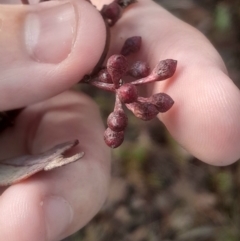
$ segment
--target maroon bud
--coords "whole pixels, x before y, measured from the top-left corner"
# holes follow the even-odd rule
[[[151,75],[155,77],[155,81],[159,81],[164,80],[168,78],[172,77],[176,70],[177,65],[177,61],[172,59],[165,59],[167,60],[160,61],[156,67],[154,69],[151,74]]]
[[[109,128],[107,128],[104,133],[104,140],[107,145],[112,148],[116,148],[121,145],[124,139],[124,133],[123,131],[119,132],[116,132],[112,130]]]
[[[168,95],[164,93],[159,93],[152,95],[150,98],[151,103],[154,104],[157,108],[159,112],[163,113],[167,111],[173,106],[174,102],[172,98]]]
[[[156,106],[149,102],[138,102],[140,101],[129,104],[126,105],[128,109],[132,111],[135,116],[145,121],[151,120],[152,119],[156,117],[159,112]]]
[[[146,62],[140,61],[138,61],[133,64],[128,72],[128,74],[135,78],[143,78],[149,75],[150,71],[150,67]]]
[[[121,102],[126,103],[131,103],[137,101],[138,95],[138,91],[136,86],[131,84],[132,83],[128,83],[123,85],[117,90],[117,93]]]
[[[126,115],[123,111],[114,111],[108,116],[107,123],[108,127],[112,130],[116,132],[120,132],[124,130],[126,127],[128,123],[128,119]]]
[[[122,9],[120,5],[119,7],[119,4],[115,2],[113,2],[108,5],[104,5],[101,11],[102,16],[107,19],[110,20],[109,25],[112,26],[116,23],[121,16],[122,14]]]
[[[122,55],[127,56],[130,54],[135,53],[139,51],[141,47],[142,39],[140,36],[133,36],[135,37],[128,38],[125,42],[122,48],[121,53]]]
[[[100,70],[98,74],[98,77],[99,81],[100,81],[104,83],[113,83],[112,80],[112,79],[106,68],[105,68],[101,70]]]
[[[128,67],[128,63],[126,58],[122,55],[113,55],[108,59],[107,64],[107,70],[110,75],[111,75],[113,83],[115,84],[116,88],[118,88],[120,84],[120,79],[126,74]]]

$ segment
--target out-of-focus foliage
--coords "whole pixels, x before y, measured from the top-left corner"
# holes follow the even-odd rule
[[[230,10],[228,6],[224,4],[220,4],[216,7],[215,20],[215,25],[218,31],[224,32],[228,31],[231,27],[232,23],[231,24],[232,19],[231,18],[231,14]]]

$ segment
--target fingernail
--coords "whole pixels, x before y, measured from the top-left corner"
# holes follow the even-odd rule
[[[28,13],[26,16],[24,29],[25,39],[26,48],[30,56],[36,61],[46,63],[59,63],[63,61],[70,54],[72,47],[74,43],[76,32],[76,15],[74,10],[74,6],[70,3],[65,3],[57,4],[57,5],[46,7],[36,11]]]
[[[60,236],[64,233],[71,223],[73,218],[73,212],[72,208],[66,200],[61,197],[55,196],[51,196],[42,202],[43,207],[45,216],[46,228],[46,232],[47,240],[55,240],[62,237]]]

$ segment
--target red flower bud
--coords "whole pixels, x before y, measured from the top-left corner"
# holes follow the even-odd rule
[[[149,102],[138,102],[140,101],[129,104],[126,105],[128,109],[130,109],[136,117],[137,117],[145,121],[151,120],[152,119],[156,117],[159,112],[156,106]]]
[[[117,93],[121,102],[126,103],[131,103],[136,101],[138,97],[138,91],[136,86],[131,84],[132,83],[128,83],[123,85],[117,90]]]
[[[101,70],[100,70],[98,74],[98,77],[99,81],[100,81],[104,83],[113,83],[112,80],[112,79],[106,68],[105,68]]]
[[[104,5],[101,11],[102,16],[107,19],[110,20],[109,25],[112,26],[116,23],[121,16],[122,14],[122,9],[119,5],[118,3],[114,2],[111,3],[107,5]]]
[[[124,76],[127,71],[128,67],[128,63],[126,58],[122,55],[113,55],[108,59],[107,64],[107,70],[110,75],[111,75],[113,83],[115,84],[116,88],[118,88],[120,83],[119,84],[120,79]]]
[[[153,76],[155,76],[155,81],[159,81],[164,80],[168,78],[172,77],[176,70],[177,65],[177,61],[172,59],[165,59],[167,60],[160,61],[156,67],[154,69],[151,74]]]
[[[140,61],[138,61],[133,64],[128,72],[128,74],[135,78],[143,78],[148,76],[150,72],[150,67],[146,62]]]
[[[116,132],[112,130],[109,128],[107,128],[104,133],[104,140],[107,145],[112,148],[116,148],[121,145],[124,139],[124,133],[123,131],[119,132]]]
[[[135,53],[139,51],[141,47],[142,39],[140,36],[133,36],[135,37],[128,38],[125,42],[122,48],[121,53],[122,55],[127,56],[133,53]]]
[[[126,115],[123,111],[114,111],[108,116],[107,123],[108,127],[112,130],[116,132],[120,132],[124,130],[126,127],[128,123],[128,119]]]
[[[173,106],[174,102],[172,98],[168,95],[164,93],[159,93],[152,95],[150,98],[150,102],[156,106],[158,110],[158,111],[162,113],[167,111]]]

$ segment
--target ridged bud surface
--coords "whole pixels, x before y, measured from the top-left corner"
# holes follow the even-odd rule
[[[159,62],[157,66],[156,66],[151,74],[157,77],[155,81],[159,81],[164,80],[173,76],[176,70],[177,65],[177,61],[172,59],[167,59]]]
[[[126,58],[122,55],[113,55],[108,59],[107,64],[107,70],[110,75],[111,75],[113,83],[118,87],[119,86],[119,82],[122,77],[126,74],[128,67],[128,63]]]
[[[109,128],[107,128],[104,133],[104,140],[107,145],[112,148],[116,148],[121,145],[124,139],[124,133],[123,131],[119,132],[116,132],[112,130]]]
[[[154,104],[157,108],[159,112],[163,113],[167,111],[173,106],[174,102],[172,98],[168,95],[164,93],[159,93],[152,95],[150,98],[151,103]]]

